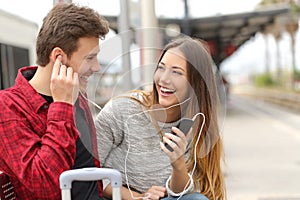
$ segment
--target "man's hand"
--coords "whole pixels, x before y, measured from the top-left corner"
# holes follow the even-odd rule
[[[51,78],[50,88],[52,95],[54,103],[55,102],[59,101],[60,102],[65,102],[74,105],[78,96],[79,88],[78,73],[74,72],[72,68],[64,65],[61,65],[61,61],[62,57],[59,55],[56,60],[53,67]]]

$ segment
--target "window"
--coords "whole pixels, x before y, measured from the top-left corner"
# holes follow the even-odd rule
[[[4,44],[0,43],[0,89],[4,89],[9,87],[13,85],[14,83],[15,78],[17,74],[18,69],[24,66],[28,66],[29,64],[29,50],[27,49],[9,45]]]

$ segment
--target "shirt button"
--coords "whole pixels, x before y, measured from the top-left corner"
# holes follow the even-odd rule
[[[49,107],[49,105],[44,105],[44,109],[48,109]]]

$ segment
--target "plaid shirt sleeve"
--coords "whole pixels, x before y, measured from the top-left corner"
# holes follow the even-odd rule
[[[29,113],[25,116],[24,111],[12,111],[5,108],[7,119],[1,119],[0,124],[0,132],[1,136],[0,145],[0,170],[2,170],[10,176],[12,182],[15,187],[16,194],[22,199],[60,199],[59,177],[62,172],[73,167],[76,151],[76,140],[79,135],[74,120],[72,105],[60,102],[53,102],[49,107],[43,116],[43,114]]]

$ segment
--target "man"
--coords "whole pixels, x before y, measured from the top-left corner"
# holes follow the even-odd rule
[[[103,38],[108,32],[108,22],[92,9],[71,4],[56,4],[44,19],[36,41],[37,61],[38,66],[32,66],[21,68],[18,73],[14,86],[0,92],[0,170],[9,176],[14,187],[17,199],[27,200],[42,199],[60,199],[59,177],[62,172],[70,169],[99,166],[99,162],[96,157],[95,129],[85,96],[88,79],[93,73],[101,70],[97,58],[99,51],[99,38]],[[73,182],[72,199],[101,199],[102,193],[102,183],[97,182]]]

